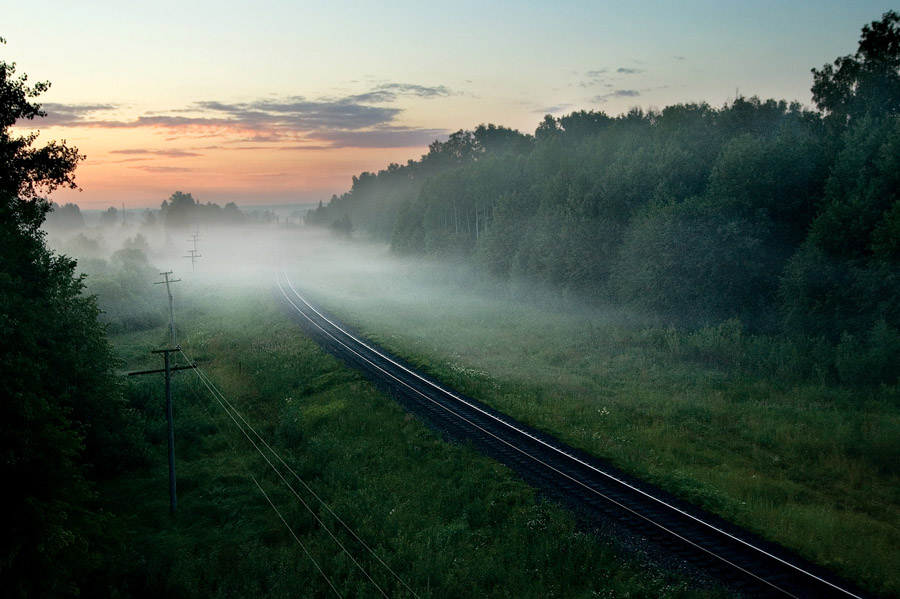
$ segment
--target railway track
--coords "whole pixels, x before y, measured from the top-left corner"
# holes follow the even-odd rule
[[[276,266],[276,285],[292,316],[329,352],[368,375],[408,409],[450,438],[472,442],[479,450],[510,467],[530,483],[575,510],[580,516],[593,521],[610,520],[750,596],[808,598],[862,598],[862,592],[815,566],[724,521],[676,499],[554,439],[435,382],[359,336],[309,303],[289,281],[284,263]]]

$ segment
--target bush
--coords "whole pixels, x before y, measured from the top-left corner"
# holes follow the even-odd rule
[[[846,333],[842,337],[835,351],[835,365],[841,382],[848,385],[871,386],[881,384],[894,384],[900,377],[900,332],[886,324],[885,320],[879,320],[869,333],[865,341],[858,336]]]
[[[784,262],[781,253],[771,245],[767,223],[719,213],[713,202],[703,198],[694,198],[681,204],[670,204],[650,210],[632,224],[625,234],[619,255],[612,270],[612,291],[622,302],[677,323],[690,324],[739,318],[746,323],[762,323],[768,313],[777,285],[777,275]]]

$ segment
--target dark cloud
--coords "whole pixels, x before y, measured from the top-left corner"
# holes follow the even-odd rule
[[[40,126],[45,127],[78,125],[87,122],[97,113],[108,112],[117,109],[117,106],[109,104],[72,104],[44,103],[40,106],[47,116],[39,120]]]
[[[404,109],[385,105],[409,97],[430,99],[450,96],[454,93],[445,86],[426,86],[402,83],[381,83],[366,93],[335,98],[309,99],[302,96],[231,103],[212,100],[198,102],[164,112],[152,111],[130,119],[113,118],[118,106],[105,104],[85,105],[47,104],[48,118],[41,123],[46,126],[73,126],[116,129],[151,128],[165,130],[170,134],[167,139],[217,137],[226,139],[228,143],[240,142],[247,143],[297,142],[301,148],[307,140],[332,143],[331,147],[405,147],[427,144],[445,131],[404,127],[393,124]],[[198,155],[182,151],[167,154],[163,151],[120,150],[121,154],[180,157]]]
[[[352,99],[359,102],[378,103],[383,103],[394,102],[400,97],[416,97],[428,99],[451,96],[455,94],[446,86],[434,86],[430,87],[412,84],[389,83],[380,85],[369,92],[352,96]]]
[[[355,130],[364,129],[389,123],[403,110],[396,108],[370,106],[347,99],[339,99],[332,101],[309,101],[299,96],[280,101],[272,100],[263,100],[250,103],[226,104],[219,102],[199,102],[195,104],[200,112],[214,116],[204,116],[200,124],[206,123],[212,126],[235,125],[268,133],[289,133],[299,131],[314,131],[322,129]]]
[[[621,67],[616,70],[617,73],[630,75],[631,74],[638,74],[644,72],[644,69],[623,67]]]

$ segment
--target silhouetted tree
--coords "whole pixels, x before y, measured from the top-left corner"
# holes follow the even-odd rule
[[[223,224],[234,226],[245,224],[245,216],[234,202],[229,202],[224,207],[221,216]]]
[[[184,193],[180,191],[175,191],[169,199],[168,203],[164,202],[165,222],[166,227],[171,228],[187,228],[198,223],[198,205],[190,193]]]
[[[826,113],[831,120],[842,126],[857,118],[867,115],[884,116],[900,114],[900,14],[892,10],[885,13],[880,21],[875,21],[863,27],[858,49],[855,54],[839,57],[832,65],[826,64],[821,70],[813,69],[814,83],[812,87],[813,99],[819,109]]]
[[[46,247],[40,227],[51,205],[42,195],[58,187],[74,188],[74,169],[82,157],[75,148],[53,142],[41,147],[33,147],[37,134],[14,137],[10,129],[18,120],[44,116],[39,104],[29,101],[50,87],[46,82],[27,87],[25,75],[14,79],[14,65],[0,61],[0,349],[0,476],[4,485],[4,532],[0,539],[0,586],[7,597],[51,597],[78,594],[78,585],[96,564],[103,517],[93,509],[92,478],[127,461],[129,432],[122,401],[111,369],[111,351],[98,321],[96,299],[82,294],[82,279],[75,275],[75,261],[53,254]]]
[[[101,214],[100,223],[102,226],[109,227],[119,224],[120,219],[119,215],[119,211],[114,207],[110,207]]]

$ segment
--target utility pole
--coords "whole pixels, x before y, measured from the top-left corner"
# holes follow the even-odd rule
[[[199,237],[199,227],[191,236],[191,239],[187,240],[189,241],[193,241],[194,248],[195,252],[197,249],[198,251],[197,242],[201,240]]]
[[[142,371],[129,373],[130,376],[165,372],[165,383],[166,413],[168,436],[168,456],[170,503],[170,513],[175,514],[177,510],[177,499],[174,454],[174,423],[171,393],[171,372],[179,370],[196,368],[196,364],[170,367],[170,353],[182,351],[179,345],[171,349],[155,350],[150,353],[164,354],[164,369]]]
[[[169,275],[171,275],[173,271],[168,271],[159,274],[165,277],[165,281],[154,282],[154,284],[165,284],[166,286],[170,311],[172,341],[173,347],[178,347],[177,341],[173,305],[173,297],[170,290],[170,283],[180,282],[180,279],[169,279]]]
[[[192,263],[192,272],[195,272],[195,264],[196,260],[202,257],[195,248],[194,250],[189,250],[189,256],[183,256],[186,258],[190,258]]]

